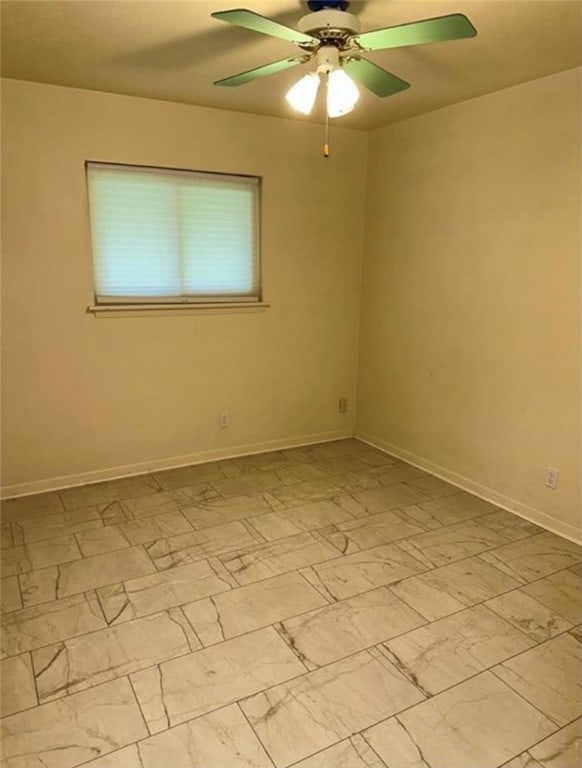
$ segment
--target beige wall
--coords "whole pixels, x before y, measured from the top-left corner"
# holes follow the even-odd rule
[[[580,70],[571,70],[403,122],[370,135],[367,228],[361,320],[358,432],[412,460],[571,536],[580,531],[580,267],[581,257]],[[561,473],[558,490],[544,488],[545,467],[558,467]]]
[[[146,463],[173,463],[176,457],[190,457],[214,450],[225,454],[243,446],[264,447],[353,432],[355,407],[345,415],[338,414],[337,399],[346,395],[355,406],[358,314],[363,224],[367,135],[339,128],[332,131],[332,160],[321,158],[322,128],[297,122],[15,81],[3,81],[3,486],[23,491],[62,483],[62,476],[89,476],[109,468],[145,468]],[[263,244],[264,296],[272,308],[260,313],[97,319],[84,311],[93,301],[83,162],[90,159],[261,175],[263,179]],[[219,410],[230,410],[231,427],[218,430]]]

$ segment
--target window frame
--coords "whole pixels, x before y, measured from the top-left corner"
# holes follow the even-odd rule
[[[85,159],[84,164],[85,189],[92,273],[92,284],[94,304],[86,308],[88,312],[112,316],[121,313],[125,316],[135,316],[153,313],[158,314],[164,310],[169,313],[189,314],[191,310],[212,313],[223,311],[230,312],[262,309],[271,306],[263,301],[262,258],[262,195],[263,177],[258,175],[152,165]],[[255,186],[254,219],[255,246],[253,255],[257,290],[251,295],[221,293],[217,294],[184,294],[176,296],[149,296],[131,298],[126,296],[99,298],[95,277],[96,259],[93,246],[93,234],[89,185],[89,171],[91,167],[115,169],[126,169],[157,173],[163,175],[196,176],[204,178],[215,177],[225,180],[243,179],[252,181]]]

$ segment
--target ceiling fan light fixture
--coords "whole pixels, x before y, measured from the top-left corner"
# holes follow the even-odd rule
[[[285,98],[292,108],[306,115],[310,114],[313,108],[317,94],[320,82],[319,75],[315,73],[308,73],[293,85],[286,94]]]
[[[327,88],[327,113],[330,118],[335,118],[346,114],[352,111],[360,96],[358,89],[352,79],[341,69],[335,69],[329,74]]]

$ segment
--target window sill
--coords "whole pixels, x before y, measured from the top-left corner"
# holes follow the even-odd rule
[[[182,303],[170,304],[129,304],[107,305],[94,305],[87,307],[87,313],[92,314],[97,318],[101,319],[109,317],[133,317],[204,314],[233,314],[253,312],[261,312],[270,307],[270,303],[260,302],[224,302],[220,303],[211,303],[189,304]]]

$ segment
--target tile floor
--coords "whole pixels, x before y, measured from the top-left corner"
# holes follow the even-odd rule
[[[578,768],[582,722],[582,548],[353,439],[183,468],[5,502],[2,520],[2,767],[12,768],[256,768]]]

